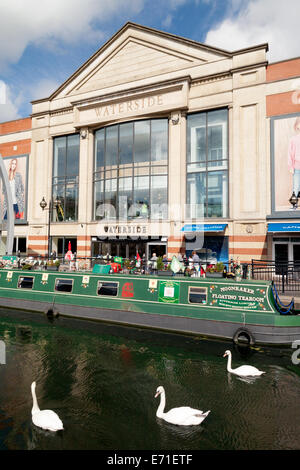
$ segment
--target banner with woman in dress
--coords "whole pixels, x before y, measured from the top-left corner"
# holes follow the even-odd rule
[[[7,157],[3,158],[4,164],[6,168],[10,185],[12,196],[14,213],[15,217],[15,223],[22,223],[26,222],[27,216],[27,181],[28,159],[28,155],[20,155],[22,156],[11,157]],[[2,211],[2,217],[5,221],[7,218],[7,203],[2,189],[1,193]]]

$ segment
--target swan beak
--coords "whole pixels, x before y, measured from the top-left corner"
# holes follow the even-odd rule
[[[160,394],[160,392],[158,392],[155,394],[155,398],[157,398]]]
[[[224,352],[223,357],[226,357],[228,355],[225,353]]]

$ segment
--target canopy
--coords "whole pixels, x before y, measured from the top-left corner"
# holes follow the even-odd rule
[[[186,224],[182,227],[181,231],[184,232],[223,232],[228,224]]]
[[[300,223],[289,222],[286,222],[282,223],[269,223],[268,226],[268,233],[277,232],[300,232]]]

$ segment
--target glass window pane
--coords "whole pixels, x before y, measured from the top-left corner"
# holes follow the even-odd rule
[[[56,291],[67,292],[72,292],[73,282],[73,280],[71,279],[56,279],[55,284],[55,289]]]
[[[202,218],[206,216],[205,211],[206,189],[206,173],[194,173],[192,174],[188,174],[187,179],[187,212],[186,217],[191,218]]]
[[[159,176],[151,176],[151,217],[153,219],[168,219],[168,177],[161,175]]]
[[[104,164],[104,129],[101,129],[95,133],[95,172],[102,170],[103,170]]]
[[[53,173],[53,177],[55,177],[65,175],[66,167],[66,137],[60,137],[54,139],[54,156]]]
[[[97,291],[98,295],[113,296],[117,296],[118,290],[118,283],[112,282],[106,282],[98,281],[98,286]]]
[[[208,189],[207,212],[207,217],[227,217],[227,172],[223,171],[217,171],[215,172],[208,172]]]
[[[206,304],[207,294],[207,288],[195,287],[190,287],[189,290],[189,302],[192,303]]]
[[[70,221],[74,221],[77,219],[78,197],[78,187],[73,185],[69,185],[66,187],[65,204],[65,220]]]
[[[148,218],[149,214],[149,176],[143,176],[139,177],[134,177],[134,195],[133,204],[130,209],[129,214],[130,216],[144,218]]]
[[[191,163],[199,161],[205,161],[206,157],[206,113],[198,113],[200,114],[192,115],[188,116],[187,121],[187,162]]]
[[[129,178],[120,178],[119,181],[119,187],[118,212],[119,218],[126,219],[128,215],[129,208],[130,208],[133,202],[133,195],[132,190],[133,180],[130,176]]]
[[[67,137],[67,159],[66,172],[66,176],[75,176],[79,175],[79,144],[80,146],[79,134],[75,134],[77,135],[72,135]]]
[[[115,219],[116,217],[117,199],[117,179],[111,179],[105,181],[105,187],[104,198],[105,210],[104,217],[111,219]]]
[[[218,160],[227,159],[228,155],[227,154],[227,110],[215,110],[217,111],[212,111],[207,114],[208,116],[208,155],[207,157],[209,161],[214,160]]]
[[[134,162],[148,162],[150,159],[150,121],[139,121],[134,123]]]
[[[151,158],[152,162],[160,163],[161,164],[165,164],[168,158],[168,120],[164,119],[151,120]]]
[[[60,222],[64,220],[65,200],[65,186],[63,185],[56,185],[58,186],[53,186],[53,193],[52,201],[59,200],[60,204],[56,207],[52,206],[52,215],[51,220],[54,222]]]
[[[98,220],[102,218],[103,214],[101,210],[104,200],[104,181],[98,181],[94,183],[94,206],[95,210],[94,219]]]
[[[133,157],[132,152],[133,154],[133,123],[126,123],[120,125],[120,140],[119,144],[120,160],[120,164],[125,164],[132,163]]]
[[[114,126],[106,128],[106,150],[105,154],[106,160],[106,168],[112,166],[117,165],[118,159],[118,126]]]
[[[33,287],[34,279],[33,277],[25,276],[23,277],[19,277],[18,284],[18,288],[32,289]]]
[[[227,217],[228,189],[227,190],[228,182],[228,109],[221,109],[188,116],[187,121],[187,190],[188,216],[195,218],[206,217]]]

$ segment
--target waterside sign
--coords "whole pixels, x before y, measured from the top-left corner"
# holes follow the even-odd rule
[[[80,127],[98,124],[104,122],[116,121],[122,119],[131,118],[137,116],[150,115],[164,111],[181,110],[186,110],[188,106],[188,100],[189,78],[184,78],[167,85],[154,88],[147,86],[144,90],[127,92],[126,95],[122,93],[105,97],[105,96],[73,103],[74,107],[74,127]]]

